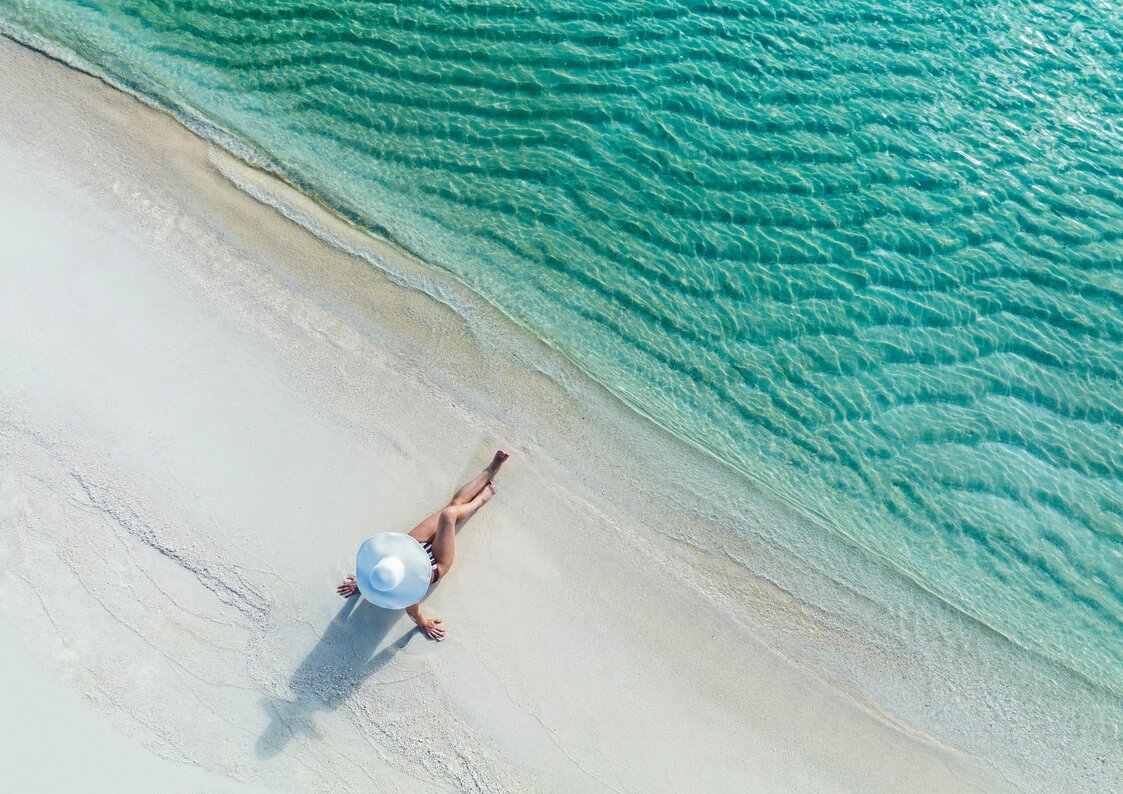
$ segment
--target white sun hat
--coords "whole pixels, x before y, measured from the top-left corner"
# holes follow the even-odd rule
[[[356,563],[356,582],[362,596],[371,603],[387,609],[401,609],[416,603],[423,597],[429,587],[431,576],[431,563],[428,555],[420,543],[412,537],[403,533],[385,532],[370,537],[359,548]]]

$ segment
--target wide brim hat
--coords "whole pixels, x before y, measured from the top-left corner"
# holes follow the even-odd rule
[[[431,560],[421,544],[411,536],[402,533],[386,532],[371,536],[360,546],[356,561],[356,583],[362,596],[371,603],[387,609],[401,609],[416,603],[427,593],[431,577]]]

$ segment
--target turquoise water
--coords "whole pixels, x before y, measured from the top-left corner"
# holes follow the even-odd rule
[[[1123,58],[1123,15],[1110,3],[799,2],[414,2],[292,1],[86,2],[0,0],[0,16],[140,91],[216,125],[255,148],[309,193],[463,280],[651,419],[712,454],[958,610],[1115,695],[1123,695]]]

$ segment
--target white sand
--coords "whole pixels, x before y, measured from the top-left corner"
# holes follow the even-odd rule
[[[114,730],[104,714],[42,666],[20,640],[14,627],[0,620],[0,668],[5,674],[3,731],[4,744],[0,752],[0,780],[8,791],[52,791],[61,788],[85,793],[150,790],[153,781],[160,781],[161,792],[230,792],[267,791],[189,766],[158,758],[139,741]]]
[[[424,284],[443,303],[324,243],[232,185],[228,177],[253,182],[310,213],[336,235],[372,244],[160,114],[90,78],[0,38],[0,415],[0,615],[19,663],[4,667],[10,688],[41,687],[53,716],[112,749],[67,757],[128,788],[140,770],[186,789],[209,788],[210,775],[282,790],[678,791],[999,789],[1006,782],[983,764],[904,731],[770,651],[722,606],[723,591],[707,587],[699,552],[671,539],[676,522],[705,521],[678,503],[697,499],[696,456],[644,425],[456,287],[399,256],[388,261],[396,279]],[[376,530],[406,530],[484,463],[499,445],[514,452],[496,499],[461,532],[456,568],[426,604],[446,621],[451,637],[440,645],[423,639],[397,614],[344,603],[332,592],[362,539]],[[0,709],[0,773],[28,785],[59,750],[43,722],[28,736],[22,709]],[[821,629],[762,580],[737,585],[798,632]]]

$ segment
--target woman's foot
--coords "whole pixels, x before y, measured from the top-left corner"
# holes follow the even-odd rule
[[[481,505],[486,503],[496,495],[497,490],[494,482],[489,480],[481,491],[477,498],[481,501]]]
[[[345,598],[348,598],[359,593],[355,577],[353,574],[347,576],[341,584],[336,588],[337,594]]]
[[[493,474],[498,472],[501,467],[507,460],[511,454],[501,449],[496,452],[488,468]]]

